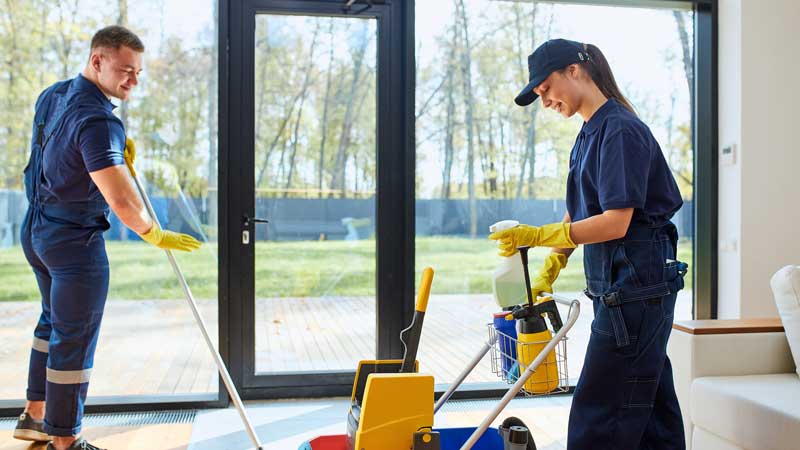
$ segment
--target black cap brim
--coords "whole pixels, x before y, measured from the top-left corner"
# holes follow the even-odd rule
[[[534,88],[543,82],[546,77],[542,78],[543,79],[536,78],[530,81],[522,90],[517,96],[514,100],[517,105],[522,106],[526,106],[534,102],[539,96],[534,92]]]

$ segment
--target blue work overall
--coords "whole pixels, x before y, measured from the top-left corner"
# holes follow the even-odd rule
[[[46,175],[46,165],[57,164],[54,153],[63,149],[53,143],[64,135],[67,119],[94,114],[91,103],[87,109],[80,86],[86,87],[87,80],[82,79],[77,86],[73,80],[56,84],[42,94],[36,108],[30,158],[24,177],[29,205],[21,230],[21,241],[24,253],[34,272],[41,296],[42,312],[35,330],[30,362],[27,395],[29,401],[46,401],[44,432],[54,436],[70,436],[79,434],[98,335],[109,285],[109,268],[102,232],[109,228],[107,203],[99,196],[77,200],[64,201],[52,194],[60,189]],[[58,167],[65,180],[73,176],[69,170],[83,170],[83,175],[88,176],[85,168]]]
[[[611,98],[584,125],[576,141],[570,160],[570,172],[567,183],[567,209],[573,222],[578,221],[612,210],[633,209],[631,221],[625,237],[606,242],[584,245],[584,267],[586,279],[586,294],[593,302],[594,318],[584,363],[574,394],[570,413],[567,450],[680,450],[685,448],[682,420],[673,384],[672,371],[666,348],[672,325],[677,294],[682,287],[687,266],[676,259],[678,234],[670,218],[683,204],[678,189],[661,150],[648,127],[631,112]]]
[[[587,295],[593,302],[594,312],[590,338],[582,371],[574,394],[569,423],[568,449],[616,449],[620,450],[653,449],[683,449],[685,445],[681,415],[673,384],[672,371],[666,348],[672,325],[677,292],[682,289],[686,265],[676,260],[677,234],[673,223],[632,226],[623,239],[584,246]]]

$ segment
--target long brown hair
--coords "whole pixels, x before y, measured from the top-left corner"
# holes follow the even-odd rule
[[[614,99],[624,107],[636,115],[636,112],[632,105],[621,92],[615,80],[613,73],[607,60],[598,47],[592,44],[583,44],[584,49],[589,55],[589,59],[578,63],[582,68],[591,78],[605,97]],[[565,67],[561,72],[566,71]]]

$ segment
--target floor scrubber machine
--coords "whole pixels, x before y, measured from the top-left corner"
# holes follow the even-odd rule
[[[359,363],[352,390],[350,407],[347,417],[347,434],[320,436],[302,444],[301,450],[536,450],[530,431],[516,418],[508,418],[497,428],[489,427],[510,401],[520,393],[527,395],[543,395],[566,390],[568,385],[566,363],[566,334],[577,320],[580,310],[580,302],[557,296],[542,297],[535,303],[530,294],[530,281],[527,275],[527,247],[521,251],[529,294],[527,303],[508,311],[507,320],[521,321],[533,317],[540,319],[548,318],[552,329],[544,341],[525,341],[501,332],[489,323],[489,338],[449,388],[438,400],[434,402],[434,380],[432,375],[418,372],[417,350],[433,277],[433,269],[427,267],[423,272],[411,326],[401,332],[401,339],[406,347],[403,360],[364,360]],[[456,428],[434,428],[434,416],[487,354],[491,353],[492,369],[500,378],[512,385],[478,427]],[[523,364],[514,364],[514,371],[509,371],[507,361],[526,354],[532,357]],[[568,319],[562,324],[555,302],[569,306]],[[543,382],[547,389],[531,388],[533,379],[539,380],[533,384],[540,386]]]

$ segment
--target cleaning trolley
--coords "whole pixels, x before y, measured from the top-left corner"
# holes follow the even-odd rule
[[[496,314],[493,323],[488,324],[488,339],[444,394],[434,403],[434,380],[432,375],[419,373],[416,355],[434,271],[425,268],[417,299],[412,324],[400,334],[406,347],[403,360],[366,360],[359,363],[352,391],[350,408],[347,417],[347,434],[320,436],[302,444],[299,450],[528,450],[536,448],[529,431],[517,418],[507,418],[499,428],[489,427],[512,399],[519,395],[536,396],[568,391],[566,342],[567,334],[577,320],[580,312],[580,301],[553,295],[532,299],[527,260],[528,247],[520,249],[528,295],[526,303],[509,308],[501,314]],[[433,428],[434,416],[488,353],[493,373],[512,386],[477,427],[457,428]],[[556,304],[569,307],[567,320],[563,324]]]

